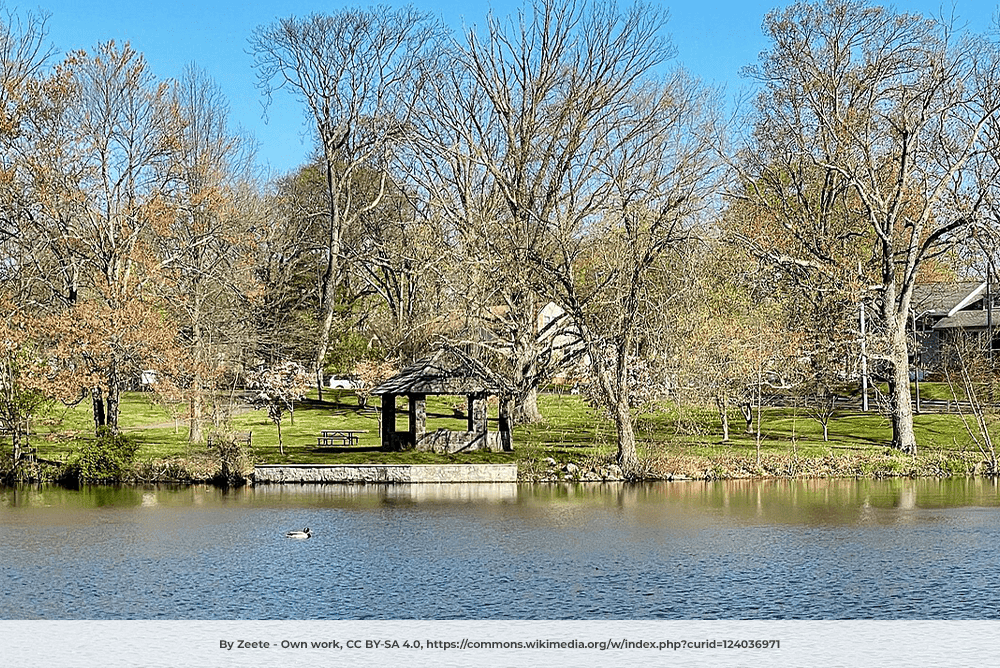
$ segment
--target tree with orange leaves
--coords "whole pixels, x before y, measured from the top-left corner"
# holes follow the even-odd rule
[[[12,147],[18,157],[12,177],[19,185],[17,198],[10,200],[27,237],[37,244],[27,265],[35,282],[28,288],[38,306],[37,318],[47,318],[47,353],[67,372],[70,384],[89,388],[94,409],[95,426],[117,428],[120,393],[142,369],[154,368],[166,377],[177,328],[165,317],[151,287],[162,275],[162,260],[155,254],[151,238],[175,216],[175,205],[170,196],[177,180],[172,165],[176,162],[178,121],[165,84],[155,81],[142,56],[127,45],[120,47],[112,42],[97,46],[92,52],[72,52],[47,77],[39,78],[31,88],[33,113],[25,115],[19,139]]]
[[[144,370],[154,370],[158,383],[170,383],[172,378],[182,374],[185,357],[177,341],[177,327],[162,309],[138,299],[131,299],[114,308],[98,300],[82,301],[69,309],[45,319],[45,332],[39,336],[49,358],[56,368],[59,392],[66,399],[89,391],[93,405],[95,430],[105,427],[117,432],[122,390],[137,382]]]

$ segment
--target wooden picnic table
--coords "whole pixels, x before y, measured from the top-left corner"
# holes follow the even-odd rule
[[[330,430],[321,430],[320,434],[317,438],[317,443],[318,447],[328,447],[357,445],[360,434],[369,433],[365,430],[332,429]]]

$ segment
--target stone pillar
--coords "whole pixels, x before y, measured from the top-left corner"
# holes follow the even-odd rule
[[[469,396],[469,431],[479,434],[485,434],[487,431],[487,397],[481,396]]]
[[[420,395],[409,395],[408,400],[409,434],[409,438],[411,445],[415,446],[422,440],[426,433],[426,395],[418,394]]]
[[[396,395],[392,394],[386,394],[381,396],[381,413],[382,417],[381,422],[381,441],[383,450],[393,450],[397,447],[394,442],[396,413],[395,405],[396,401]]]

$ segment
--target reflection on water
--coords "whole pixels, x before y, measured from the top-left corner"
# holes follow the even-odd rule
[[[551,485],[480,484],[400,485],[280,485],[225,491],[206,486],[158,487],[87,487],[78,491],[48,486],[0,489],[0,618],[263,619],[389,618],[435,619],[522,618],[574,619],[685,619],[998,618],[1000,597],[995,586],[996,551],[1000,541],[1000,490],[995,479],[799,480]],[[314,533],[310,541],[287,541],[283,532],[308,525]]]
[[[137,487],[131,486],[89,486],[76,490],[56,486],[0,487],[0,508],[60,507],[65,508],[113,508],[165,506],[239,506],[376,503],[400,502],[558,504],[574,504],[639,508],[651,504],[740,518],[774,522],[807,523],[853,523],[879,509],[905,510],[971,507],[1000,507],[1000,481],[995,478],[946,478],[870,480],[838,479],[702,481],[639,484],[601,483],[519,485],[515,483],[358,485],[272,485],[228,490],[202,485]],[[884,513],[880,516],[887,522],[906,518],[901,513]]]
[[[252,490],[255,501],[265,501],[299,503],[306,502],[310,503],[325,502],[334,503],[373,500],[403,502],[479,502],[483,503],[514,502],[518,496],[518,485],[514,483],[470,484],[438,483],[418,484],[370,485],[263,485]]]

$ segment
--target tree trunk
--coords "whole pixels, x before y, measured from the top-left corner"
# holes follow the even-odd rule
[[[527,341],[525,337],[515,342],[514,357],[513,382],[516,395],[516,405],[512,417],[515,424],[528,424],[542,421],[543,417],[540,412],[537,402],[538,392],[536,366],[534,359],[534,351],[531,343]]]
[[[329,337],[332,326],[333,309],[332,304],[328,307],[324,305],[324,313],[315,357],[313,362],[316,378],[317,395],[319,401],[323,401],[323,372],[325,357],[328,349]],[[332,300],[332,293],[330,297]]]
[[[513,415],[514,424],[523,424],[536,423],[542,421],[543,417],[538,407],[537,400],[538,392],[536,387],[528,387],[522,395],[515,408]]]
[[[117,379],[113,379],[109,384],[106,396],[107,419],[106,423],[113,433],[118,433],[119,429],[120,399],[121,389]]]
[[[203,395],[202,365],[207,357],[205,350],[205,343],[201,322],[202,302],[200,294],[196,290],[194,295],[193,326],[193,348],[195,360],[193,376],[191,386],[189,433],[189,443],[199,443],[203,440],[202,429],[203,407],[204,400]]]
[[[189,443],[199,443],[203,440],[202,429],[203,403],[200,387],[196,384],[193,389],[194,393],[191,398],[190,403],[190,415],[189,438]]]
[[[745,421],[745,433],[749,434],[752,433],[753,425],[753,405],[749,402],[740,405],[741,410]]]
[[[93,411],[93,416],[95,427],[95,432],[107,425],[107,415],[103,393],[100,387],[92,387],[91,392]]]
[[[638,460],[633,420],[630,407],[627,381],[628,375],[627,360],[621,346],[614,357],[614,372],[607,368],[597,353],[597,346],[589,345],[592,352],[593,367],[605,406],[611,411],[615,422],[618,443],[617,462],[627,477],[634,473],[638,466]]]
[[[716,395],[715,400],[719,412],[722,429],[722,442],[729,442],[730,438],[729,432],[728,409],[728,403],[727,398],[723,395]]]
[[[617,462],[627,476],[635,471],[638,466],[638,461],[633,421],[627,398],[620,393],[615,410],[615,420],[618,443]]]
[[[338,258],[340,251],[339,235],[333,231],[335,223],[331,220],[331,228],[328,252],[329,256],[323,276],[321,294],[321,318],[316,351],[313,363],[316,379],[316,384],[319,402],[323,400],[323,382],[325,358],[329,347],[329,341],[335,309],[338,266]]]
[[[335,308],[341,246],[342,213],[339,206],[338,197],[341,187],[341,183],[335,171],[336,151],[324,142],[329,224],[328,230],[327,263],[322,276],[321,295],[321,324],[314,366],[317,382],[318,400],[323,401],[323,372]]]
[[[890,418],[892,426],[892,447],[908,454],[916,454],[916,441],[913,426],[913,411],[909,383],[909,371],[907,341],[905,326],[897,326],[894,320],[890,352],[891,356],[892,376],[889,383],[890,403]]]
[[[316,378],[317,396],[319,401],[323,401],[323,379],[324,373],[322,365],[321,358],[325,358],[326,350],[325,345],[322,350],[317,352],[317,356],[314,360],[315,372]]]
[[[19,466],[22,452],[20,434],[20,427],[16,424],[12,424],[12,430],[11,430],[13,461],[14,470],[16,471]]]

